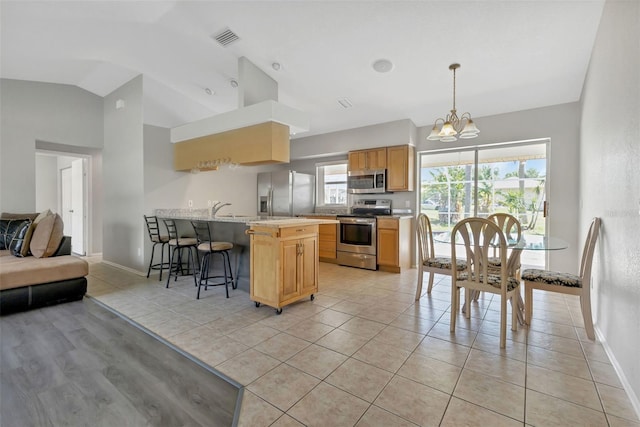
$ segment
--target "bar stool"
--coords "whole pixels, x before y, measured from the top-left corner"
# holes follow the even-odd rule
[[[192,237],[179,237],[175,221],[170,219],[164,219],[163,221],[167,229],[169,237],[169,249],[170,253],[169,266],[169,273],[166,286],[168,289],[171,276],[176,281],[179,274],[185,275],[183,270],[182,251],[184,249],[188,250],[187,269],[187,275],[191,266],[191,273],[194,279],[194,284],[197,286],[196,276],[197,272],[196,268],[197,248],[197,239]]]
[[[204,253],[202,258],[198,283],[197,299],[199,299],[200,293],[200,289],[203,285],[207,291],[208,286],[218,286],[225,285],[226,297],[229,298],[228,286],[229,282],[234,290],[236,287],[230,262],[229,250],[233,249],[233,244],[229,242],[219,241],[213,241],[208,222],[204,221],[192,221],[192,225],[194,229],[198,243],[197,250]],[[211,259],[213,254],[218,254],[222,256],[224,275],[210,276],[209,274]],[[223,281],[218,283],[209,283],[209,279],[223,279]]]
[[[169,243],[169,237],[165,235],[160,235],[158,220],[156,216],[149,216],[143,215],[146,223],[149,237],[152,243],[152,251],[149,264],[147,275],[146,277],[149,278],[151,270],[159,270],[159,281],[161,281],[163,269],[169,269],[169,263],[164,261],[165,246]],[[154,263],[154,256],[156,245],[161,245],[161,258],[160,263]]]

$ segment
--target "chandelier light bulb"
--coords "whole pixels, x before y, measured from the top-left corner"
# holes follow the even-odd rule
[[[458,137],[464,139],[469,139],[477,137],[480,131],[471,118],[470,113],[465,112],[458,118],[455,101],[456,89],[455,85],[456,81],[456,70],[461,67],[459,63],[453,63],[448,68],[453,71],[453,107],[448,115],[446,115],[445,119],[439,118],[435,120],[432,130],[427,139],[431,141],[452,142],[456,141]],[[441,122],[441,128],[438,127]]]

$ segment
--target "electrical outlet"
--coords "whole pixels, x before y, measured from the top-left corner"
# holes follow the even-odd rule
[[[142,248],[137,248],[137,254],[139,258],[142,254],[141,249]]]
[[[191,200],[188,200],[188,206],[189,208],[193,207],[193,200],[189,199]]]
[[[405,201],[405,206],[406,208],[410,208],[411,206],[411,204],[409,200]]]

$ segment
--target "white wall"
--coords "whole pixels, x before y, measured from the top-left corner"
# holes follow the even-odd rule
[[[58,183],[57,178],[58,174],[57,159],[55,156],[38,154],[35,157],[36,168],[35,169],[36,176],[35,191],[35,208],[34,212],[41,212],[47,209],[57,212],[58,204]]]
[[[628,394],[632,396],[636,407],[636,413],[640,414],[640,275],[640,117],[640,1],[614,1],[608,0],[605,6],[583,91],[580,154],[580,231],[583,238],[591,218],[598,215],[603,220],[594,262],[592,298],[597,331],[613,359],[614,364],[624,377]]]
[[[103,141],[103,121],[102,98],[74,86],[4,79],[0,79],[0,108],[2,112],[0,116],[0,211],[13,212],[33,212],[36,208],[35,195],[35,157],[36,141],[44,141],[76,147],[86,147],[101,148]]]
[[[103,260],[140,271],[146,270],[143,252],[145,233],[142,217],[144,208],[143,111],[142,107],[143,77],[139,75],[104,98],[104,129],[103,172],[104,203],[103,210]],[[124,100],[124,108],[116,109],[117,100]]]

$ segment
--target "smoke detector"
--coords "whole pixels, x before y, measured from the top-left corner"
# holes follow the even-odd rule
[[[386,73],[391,71],[394,67],[393,63],[390,60],[386,59],[379,59],[372,64],[373,69],[378,72],[381,73]]]

